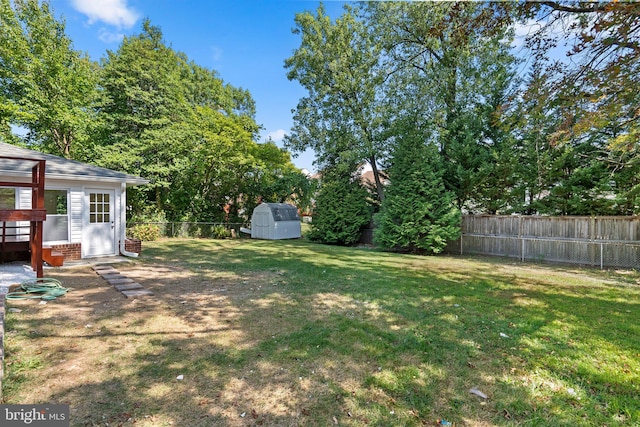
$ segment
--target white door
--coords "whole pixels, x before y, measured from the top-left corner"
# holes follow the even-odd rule
[[[82,245],[84,256],[89,257],[111,255],[115,255],[115,219],[114,206],[115,190],[91,189],[86,191],[86,195],[85,204],[88,208],[85,212],[83,239]]]

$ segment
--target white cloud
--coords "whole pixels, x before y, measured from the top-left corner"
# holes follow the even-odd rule
[[[127,5],[127,0],[72,0],[73,7],[78,11],[86,15],[89,19],[89,25],[99,21],[121,28],[131,28],[136,22],[140,15],[132,8]]]
[[[281,142],[286,135],[287,134],[285,130],[279,129],[278,130],[271,132],[267,135],[267,139],[271,139],[275,142]]]
[[[98,31],[98,38],[103,42],[108,44],[120,42],[124,37],[124,34],[120,33],[114,33],[109,31],[105,28],[100,28]]]

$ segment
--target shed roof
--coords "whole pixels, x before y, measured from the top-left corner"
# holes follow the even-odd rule
[[[292,205],[284,203],[263,203],[263,205],[266,205],[270,208],[274,221],[299,221],[299,217],[297,208]]]
[[[130,185],[139,185],[146,184],[150,181],[140,177],[80,162],[49,154],[39,152],[0,142],[0,156],[14,157],[19,158],[41,160],[46,160],[45,173],[46,177],[52,179],[66,179],[108,182],[123,182]],[[30,176],[32,165],[21,160],[0,158],[0,174],[12,176]]]

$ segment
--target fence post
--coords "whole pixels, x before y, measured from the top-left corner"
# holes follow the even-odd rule
[[[463,238],[465,227],[465,216],[463,215],[461,215],[461,219],[460,236],[460,254],[462,257],[463,253]]]
[[[589,245],[589,255],[591,263],[591,266],[595,266],[596,259],[595,261],[596,253],[595,255],[596,247],[595,243],[596,239],[596,233],[598,218],[593,216],[591,216],[589,223],[589,240],[594,243]],[[600,256],[601,270],[602,268],[602,242],[600,245]],[[594,248],[592,253],[591,248]]]
[[[519,217],[519,238],[521,242],[521,262],[525,262],[525,244],[523,234],[523,217],[521,214]]]

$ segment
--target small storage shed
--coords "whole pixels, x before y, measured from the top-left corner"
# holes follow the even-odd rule
[[[262,203],[255,208],[252,215],[251,226],[251,238],[274,240],[300,238],[301,236],[301,226],[300,219],[297,208],[292,205],[284,203]]]

